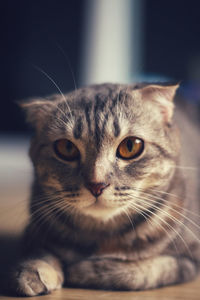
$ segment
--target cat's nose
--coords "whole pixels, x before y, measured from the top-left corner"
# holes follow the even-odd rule
[[[105,183],[99,182],[101,183],[94,182],[90,182],[86,184],[86,186],[95,197],[97,197],[102,194],[103,190],[110,185]]]

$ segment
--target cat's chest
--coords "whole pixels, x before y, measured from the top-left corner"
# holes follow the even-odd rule
[[[93,255],[99,256],[110,257],[123,260],[137,260],[142,258],[146,258],[150,256],[154,253],[156,253],[162,250],[163,244],[160,240],[160,232],[154,232],[151,236],[143,234],[142,235],[139,231],[135,232],[128,233],[122,236],[113,237],[102,239],[97,242],[96,248]]]
[[[97,243],[96,249],[93,255],[96,256],[101,256],[110,258],[114,258],[122,260],[133,260],[138,259],[139,254],[140,250],[135,243],[135,238],[131,237],[133,236],[127,235],[129,236],[119,237],[115,237],[107,239],[103,239]]]
[[[102,240],[97,243],[96,251],[95,251],[94,255],[101,256],[112,256],[119,257],[122,259],[127,259],[128,254],[132,253],[133,251],[133,249],[131,241],[127,241],[123,238],[109,238],[111,239],[106,239]]]
[[[67,263],[71,263],[79,260],[85,258],[101,257],[105,257],[123,260],[132,260],[138,258],[138,248],[133,246],[133,238],[129,237],[130,238],[124,237],[112,237],[108,238],[101,238],[97,239],[95,243],[88,246],[84,245],[83,241],[79,244],[74,245],[71,247],[67,242],[65,246],[59,246],[55,244],[49,246],[53,252],[60,257]]]

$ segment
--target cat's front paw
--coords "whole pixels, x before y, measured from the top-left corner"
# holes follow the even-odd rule
[[[39,260],[30,260],[21,264],[18,268],[16,272],[14,273],[14,277],[12,283],[13,289],[18,295],[27,296],[33,296],[50,293],[52,291],[61,288],[63,281],[63,276],[49,264],[47,262],[37,259]]]

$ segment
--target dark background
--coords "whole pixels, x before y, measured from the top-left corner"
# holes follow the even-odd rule
[[[0,133],[22,133],[27,130],[23,120],[22,112],[13,101],[34,96],[42,96],[57,92],[56,86],[33,66],[39,66],[57,82],[62,91],[66,92],[75,88],[71,71],[72,67],[76,82],[79,83],[80,73],[81,53],[83,37],[83,25],[85,4],[85,0],[73,0],[69,1],[63,0],[47,0],[40,1],[35,0],[1,1],[0,8],[0,31],[1,45],[0,49],[1,85],[0,128]],[[198,81],[200,66],[200,1],[194,0],[187,1],[173,0],[144,0],[144,63],[141,71],[145,74],[159,74],[176,80],[191,81]]]

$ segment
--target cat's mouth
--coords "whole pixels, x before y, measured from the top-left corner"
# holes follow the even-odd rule
[[[82,206],[82,211],[85,215],[89,215],[91,216],[105,221],[111,218],[118,213],[119,213],[120,209],[118,205],[113,206],[106,204],[101,198],[100,200],[97,196],[93,202],[83,207]]]
[[[99,200],[97,197],[94,202],[88,205],[86,208],[92,207],[101,208],[106,208],[107,206],[100,201]]]
[[[102,204],[102,200],[101,202],[98,197],[95,197],[92,202],[91,201],[88,205],[88,203],[82,208],[87,209],[92,207],[101,208],[105,208],[106,206],[103,202]]]

